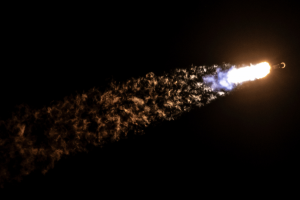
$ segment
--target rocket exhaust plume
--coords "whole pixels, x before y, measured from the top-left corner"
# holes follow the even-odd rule
[[[256,65],[251,65],[246,67],[238,68],[238,69],[234,66],[229,69],[230,70],[223,71],[222,72],[220,68],[217,68],[216,73],[215,75],[209,75],[204,77],[203,79],[206,84],[210,85],[210,87],[214,90],[218,90],[222,89],[227,90],[231,90],[237,85],[242,83],[246,81],[253,81],[253,80],[265,77],[269,73],[271,69],[270,65],[266,62],[263,62]]]
[[[228,64],[217,67],[193,66],[188,69],[176,69],[161,76],[155,76],[152,72],[141,78],[128,80],[125,84],[117,84],[114,80],[104,93],[94,88],[83,94],[78,94],[74,97],[68,97],[54,105],[37,110],[33,110],[24,105],[19,106],[19,110],[13,114],[11,118],[5,121],[0,121],[0,185],[2,189],[6,183],[16,181],[20,182],[23,177],[34,171],[39,171],[45,174],[64,155],[83,151],[88,152],[87,146],[100,146],[111,141],[117,141],[131,130],[135,133],[144,134],[143,129],[155,121],[172,120],[179,116],[184,111],[188,111],[195,106],[199,107],[208,103],[220,96],[224,95],[243,82],[264,77],[270,72],[270,66],[267,62],[240,68],[232,67]]]

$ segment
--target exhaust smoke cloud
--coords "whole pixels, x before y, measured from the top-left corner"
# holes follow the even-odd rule
[[[270,71],[268,62],[243,68],[235,68],[228,64],[217,67],[192,66],[188,69],[176,69],[161,76],[156,76],[152,72],[141,78],[129,80],[125,83],[117,84],[114,80],[104,93],[94,88],[83,94],[78,94],[74,97],[67,97],[54,105],[35,110],[20,104],[18,111],[12,114],[12,118],[0,122],[0,185],[3,189],[5,184],[15,181],[20,182],[24,177],[35,171],[47,173],[63,155],[68,155],[78,152],[88,152],[89,145],[102,147],[105,143],[119,140],[131,130],[136,134],[143,134],[144,128],[154,121],[173,120],[180,116],[182,112],[191,110],[195,105],[199,107],[209,103],[218,97],[223,96],[238,85],[246,81],[266,76]]]

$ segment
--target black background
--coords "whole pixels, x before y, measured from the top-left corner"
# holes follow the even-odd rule
[[[2,49],[1,86],[1,119],[9,118],[16,105],[26,104],[35,109],[41,108],[72,94],[81,93],[93,87],[105,89],[111,78],[121,82],[132,77],[136,78],[144,76],[149,72],[154,72],[157,76],[176,68],[187,68],[192,64],[197,66],[227,63],[238,64],[253,64],[266,61],[273,65],[284,61],[288,67],[281,70],[273,71],[265,78],[247,84],[246,88],[236,91],[205,106],[183,114],[181,118],[175,121],[166,121],[146,129],[146,134],[142,136],[134,136],[101,149],[96,149],[87,154],[81,154],[61,160],[46,176],[35,174],[29,176],[21,183],[9,188],[25,188],[29,191],[35,190],[50,191],[89,191],[90,195],[107,192],[118,193],[121,189],[129,191],[179,191],[197,191],[204,186],[214,186],[219,183],[224,186],[231,181],[242,183],[254,181],[255,183],[279,181],[283,178],[288,182],[296,179],[299,166],[299,68],[299,7],[295,4],[262,1],[247,3],[239,1],[226,2],[198,3],[191,4],[185,3],[114,3],[83,5],[14,5],[9,7],[3,23]]]

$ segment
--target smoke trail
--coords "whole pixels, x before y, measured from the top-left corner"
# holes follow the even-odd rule
[[[83,94],[78,94],[74,97],[68,97],[52,106],[46,107],[39,110],[32,110],[27,106],[21,105],[17,112],[13,113],[12,118],[5,121],[0,121],[0,185],[2,189],[6,183],[16,181],[20,182],[23,177],[37,170],[45,174],[62,156],[78,152],[87,152],[88,145],[100,146],[111,141],[118,141],[122,135],[127,135],[128,131],[133,130],[135,134],[144,134],[143,129],[148,126],[151,122],[176,119],[184,111],[189,111],[194,106],[202,106],[217,98],[226,94],[233,86],[224,87],[222,82],[217,83],[211,76],[224,77],[229,70],[229,64],[218,67],[214,66],[209,67],[201,66],[193,66],[189,69],[177,69],[158,77],[152,72],[141,78],[128,80],[125,84],[117,84],[114,80],[104,93],[94,88]],[[219,91],[213,91],[216,87]]]

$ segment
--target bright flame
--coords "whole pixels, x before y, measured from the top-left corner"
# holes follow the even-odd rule
[[[228,81],[234,83],[241,83],[247,81],[253,80],[265,77],[268,73],[269,74],[271,68],[269,64],[267,62],[263,62],[253,66],[245,67],[237,69],[235,68],[228,72]]]
[[[235,86],[236,85],[246,81],[250,81],[261,78],[265,77],[269,73],[271,68],[268,62],[263,62],[256,65],[251,65],[247,67],[239,68],[238,69],[234,67],[234,66],[227,71],[223,71],[219,68],[215,71],[217,71],[217,76],[210,75],[203,77],[204,82],[209,85],[212,89],[213,90],[218,90],[222,89],[227,90],[232,90]]]

